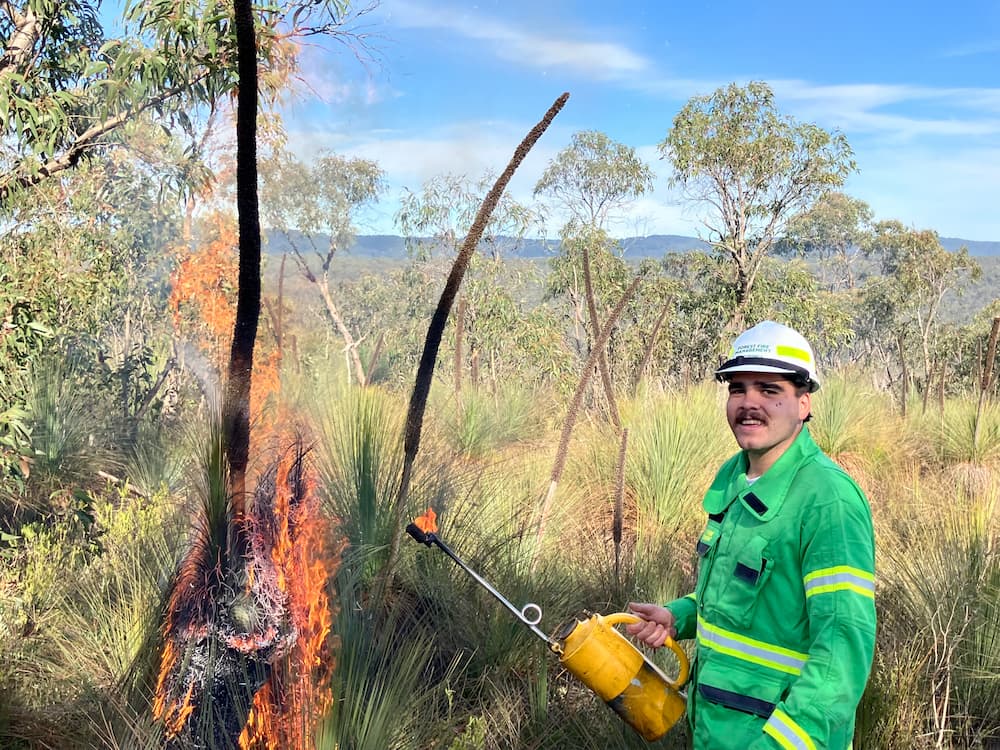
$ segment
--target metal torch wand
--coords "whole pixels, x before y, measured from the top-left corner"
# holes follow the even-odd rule
[[[557,648],[561,645],[537,627],[542,617],[542,610],[538,605],[530,602],[524,605],[521,609],[517,608],[488,582],[462,560],[443,542],[432,532],[423,531],[415,523],[409,523],[406,528],[406,532],[417,541],[429,547],[437,546],[492,595],[520,621],[552,648]]]

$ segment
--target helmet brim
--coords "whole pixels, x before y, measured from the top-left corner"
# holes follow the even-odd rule
[[[746,362],[744,357],[740,357],[741,362],[734,360],[727,361],[719,368],[714,373],[717,380],[726,382],[731,374],[745,372],[771,373],[789,376],[790,379],[803,381],[808,387],[810,393],[817,391],[820,386],[819,381],[804,368],[798,368],[782,364],[771,364],[760,359],[754,362]]]

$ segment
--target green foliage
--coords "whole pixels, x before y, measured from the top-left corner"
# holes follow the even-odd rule
[[[830,192],[819,197],[813,206],[792,218],[788,223],[785,236],[776,246],[776,251],[783,254],[793,254],[816,257],[828,284],[834,288],[852,288],[856,285],[857,261],[866,242],[874,214],[867,203],[839,192]]]
[[[403,607],[383,613],[367,609],[359,599],[365,594],[364,582],[350,572],[368,568],[366,557],[371,551],[358,549],[344,558],[337,584],[340,599],[335,631],[340,645],[331,687],[335,699],[328,714],[320,723],[316,733],[316,750],[334,750],[347,747],[363,750],[407,750],[425,747],[436,727],[432,720],[436,703],[443,697],[439,686],[429,690],[426,679],[432,667],[434,634],[420,617],[408,614]],[[443,681],[447,686],[447,672]]]
[[[643,513],[655,528],[678,525],[689,516],[691,499],[710,482],[719,464],[734,451],[731,437],[721,411],[719,387],[712,382],[685,390],[683,398],[655,396],[651,393],[642,394],[628,406],[628,413],[623,414],[624,423],[630,430],[630,446],[626,477]]]
[[[340,530],[357,558],[365,561],[367,575],[373,575],[378,571],[392,532],[393,505],[402,467],[401,442],[402,438],[403,412],[400,404],[378,388],[326,387],[326,397],[319,400],[313,412],[316,433],[320,436],[318,463],[324,499],[332,516],[340,520]]]
[[[401,268],[379,273],[363,273],[359,279],[347,279],[339,284],[336,293],[344,302],[344,322],[349,329],[361,332],[370,347],[380,336],[385,338],[381,359],[391,384],[403,387],[404,381],[408,385],[420,356],[426,333],[426,323],[430,318],[435,300],[443,284],[441,277],[430,269],[417,264],[409,264]],[[328,333],[329,325],[307,324],[303,326],[305,334],[314,340],[303,340],[305,352],[324,351],[340,351],[344,344]],[[322,340],[315,340],[318,331],[322,331]]]
[[[613,141],[604,133],[597,131],[581,131],[574,134],[570,145],[562,150],[548,165],[534,187],[535,195],[546,195],[569,216],[568,222],[578,227],[604,228],[613,213],[620,210],[652,188],[654,176],[652,169],[637,156],[634,148]]]
[[[950,399],[946,402],[944,413],[939,413],[935,408],[919,418],[923,431],[930,436],[932,447],[942,464],[967,463],[977,465],[1000,465],[1000,404],[989,403],[984,407],[978,442],[975,438],[977,404],[968,399],[956,400]]]
[[[108,456],[107,411],[105,405],[84,390],[85,380],[72,364],[50,361],[40,366],[34,389],[32,442],[35,479],[43,488],[56,486],[60,483],[86,486],[96,481],[96,470],[111,470],[116,468]]]
[[[747,306],[747,324],[767,319],[780,321],[803,333],[821,358],[843,346],[854,336],[851,327],[851,312],[854,302],[850,292],[831,292],[822,288],[818,280],[801,261],[781,261],[766,259]]]
[[[546,292],[549,297],[568,295],[574,302],[583,298],[583,256],[585,249],[588,254],[595,286],[595,297],[602,307],[613,306],[631,280],[632,275],[628,266],[622,258],[619,244],[604,229],[572,225],[567,227],[563,236],[559,254],[551,260]]]
[[[680,187],[690,199],[708,204],[709,239],[719,255],[733,265],[736,277],[734,288],[738,323],[763,261],[790,218],[813,203],[823,192],[840,187],[855,168],[851,150],[843,134],[828,132],[813,124],[798,122],[777,112],[771,87],[761,82],[750,82],[745,88],[732,84],[717,89],[712,95],[692,98],[674,118],[673,125],[658,150],[674,169],[672,183]]]
[[[734,452],[733,442],[721,411],[719,385],[704,383],[675,393],[657,394],[650,390],[640,392],[634,401],[623,404],[623,424],[630,429],[625,476],[628,496],[634,498],[637,516],[634,525],[634,580],[631,589],[621,593],[628,599],[647,601],[667,601],[688,591],[693,581],[693,563],[689,541],[696,534],[701,521],[697,499],[711,481],[719,465]]]
[[[536,437],[544,424],[546,413],[539,411],[535,393],[517,385],[501,386],[496,393],[481,389],[464,390],[460,398],[452,398],[446,406],[437,410],[444,412],[443,425],[448,441],[457,452],[468,458],[486,458],[491,454],[519,441]]]
[[[814,399],[813,419],[809,424],[810,433],[823,451],[836,460],[860,460],[869,462],[868,470],[884,467],[893,458],[897,448],[902,441],[900,436],[902,428],[882,397],[870,386],[865,385],[863,375],[856,371],[840,371],[823,378],[821,389]]]
[[[929,391],[937,363],[933,357],[939,335],[941,306],[946,294],[960,291],[964,283],[979,276],[981,270],[965,249],[953,253],[943,249],[936,231],[908,229],[898,220],[878,222],[865,248],[866,252],[879,260],[883,276],[869,281],[864,287],[865,301],[872,323],[866,333],[891,341],[901,336],[908,337],[912,342],[906,355],[920,370],[922,392]]]
[[[129,0],[125,3],[121,35],[113,38],[102,24],[98,3],[90,0],[55,1],[8,3],[0,14],[0,35],[9,51],[0,62],[0,119],[7,148],[0,164],[0,208],[19,192],[32,187],[52,175],[76,166],[84,155],[99,151],[126,123],[152,116],[163,126],[192,134],[191,110],[215,107],[235,88],[237,55],[231,5],[217,0],[182,2],[175,0]],[[265,4],[256,7],[258,53],[265,69],[260,77],[265,101],[273,101],[294,64],[286,45],[287,39],[320,34],[350,39],[346,25],[353,15],[345,3],[300,1],[277,6]]]
[[[0,601],[0,648],[6,656],[0,672],[0,713],[7,712],[8,724],[0,723],[0,743],[7,747],[19,737],[29,747],[41,742],[54,746],[155,747],[156,732],[149,726],[144,733],[139,726],[149,710],[140,680],[144,671],[136,666],[151,660],[149,635],[158,629],[162,585],[173,566],[185,524],[177,506],[164,495],[144,500],[110,490],[92,497],[90,525],[84,526],[76,515],[63,515],[51,524],[24,527],[13,546],[5,546]]]
[[[546,280],[546,298],[561,303],[558,309],[564,318],[563,327],[572,332],[572,351],[579,363],[585,361],[600,331],[595,329],[589,316],[584,266],[585,253],[589,264],[594,306],[597,314],[597,326],[601,327],[632,281],[633,272],[621,257],[619,245],[601,228],[570,224],[564,228],[559,254],[549,264],[550,272]],[[608,358],[616,370],[628,372],[627,368],[639,359],[633,351],[631,359],[621,350],[628,317],[624,316],[608,344]],[[640,308],[637,302],[630,307],[630,312]]]
[[[434,177],[424,183],[419,194],[406,189],[400,199],[400,207],[395,216],[395,223],[400,227],[410,252],[419,260],[427,260],[442,253],[449,255],[457,253],[479,210],[481,203],[496,180],[495,174],[488,172],[476,181],[465,175],[445,174]],[[480,241],[480,248],[487,251],[494,262],[516,251],[521,241],[531,229],[538,227],[540,218],[537,212],[504,193],[492,214]]]
[[[1000,614],[996,605],[997,586],[1000,581],[1000,560],[996,553],[996,514],[998,485],[993,477],[972,494],[949,481],[915,483],[905,489],[913,493],[908,519],[882,544],[881,587],[888,596],[882,598],[884,609],[889,606],[891,628],[882,633],[879,648],[884,654],[893,649],[905,649],[919,660],[903,668],[908,671],[919,665],[920,679],[909,687],[917,701],[935,707],[922,715],[924,730],[937,737],[950,737],[954,747],[989,746],[1000,734],[995,708],[1000,692],[995,676],[1000,660]],[[876,683],[893,678],[893,673],[873,676]],[[907,648],[911,642],[918,650]]]
[[[288,153],[279,151],[261,163],[261,207],[263,220],[290,239],[294,230],[304,235],[306,241],[328,268],[330,252],[348,246],[356,231],[354,224],[357,212],[376,200],[385,187],[385,175],[374,161],[356,158],[347,158],[325,151],[307,165]],[[329,236],[329,247],[317,246],[319,235]]]
[[[479,382],[496,390],[509,380],[520,378],[543,381],[561,374],[567,366],[566,355],[554,342],[558,340],[561,330],[548,306],[528,308],[523,298],[537,281],[533,266],[524,267],[498,260],[485,259],[472,264],[472,272],[463,287],[464,311],[463,326],[465,343],[461,367],[473,376],[473,356],[478,360]],[[448,365],[442,361],[441,366],[446,372]]]
[[[711,373],[730,341],[722,332],[735,304],[733,268],[719,259],[700,252],[667,255],[662,262],[663,273],[675,281],[669,291],[674,307],[673,315],[664,333],[667,358],[658,358],[656,371],[669,375],[668,379],[685,384],[698,381]],[[854,300],[849,292],[830,292],[822,289],[816,278],[802,262],[765,259],[744,309],[746,325],[768,319],[781,321],[803,332],[823,361],[831,361],[853,337],[852,329]]]

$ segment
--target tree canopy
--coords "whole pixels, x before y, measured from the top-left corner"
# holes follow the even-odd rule
[[[731,261],[734,273],[735,306],[731,326],[741,327],[751,291],[764,259],[792,216],[809,207],[821,194],[841,186],[855,167],[852,151],[844,136],[779,113],[770,87],[764,82],[751,82],[744,87],[731,83],[706,96],[694,97],[680,110],[658,151],[673,167],[672,185],[679,187],[687,198],[706,205],[704,221],[709,239],[719,255]]]
[[[581,225],[603,228],[612,212],[620,209],[652,188],[654,176],[651,168],[637,156],[634,148],[613,141],[604,133],[597,131],[582,131],[574,134],[570,145],[562,150],[550,163],[536,184],[534,192],[551,198],[557,206],[565,210],[573,222]]]
[[[5,0],[0,3],[0,34],[5,52],[0,57],[0,136],[0,207],[5,206],[11,194],[76,165],[84,155],[107,144],[116,130],[142,116],[154,116],[163,126],[191,131],[192,110],[218,106],[236,85],[236,55],[230,3],[219,0],[127,0],[121,35],[113,36],[101,25],[97,0]],[[345,25],[354,14],[343,1],[296,0],[279,5],[255,4],[253,11],[258,31],[262,96],[273,99],[295,65],[294,39],[319,34],[350,36]]]

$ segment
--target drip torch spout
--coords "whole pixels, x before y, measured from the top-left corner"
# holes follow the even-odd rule
[[[425,531],[421,529],[414,523],[409,523],[405,530],[412,538],[428,547],[436,546],[447,555],[478,583],[492,595],[522,623],[541,639],[554,651],[561,654],[561,644],[551,638],[538,627],[542,617],[542,610],[538,605],[530,602],[519,609],[507,599],[487,581],[464,562],[443,542],[431,531]]]

